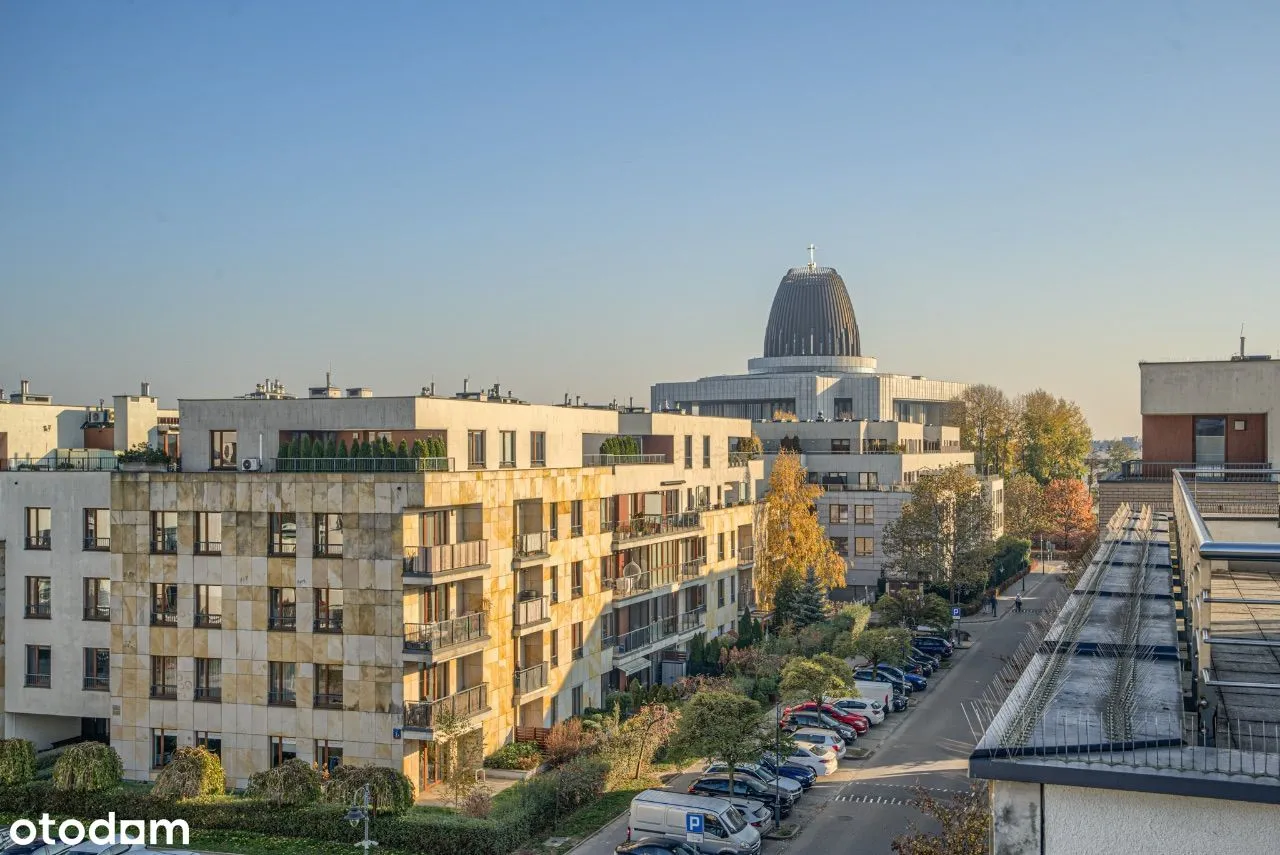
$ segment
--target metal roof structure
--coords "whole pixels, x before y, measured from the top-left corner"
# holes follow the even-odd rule
[[[764,342],[764,357],[821,356],[861,357],[860,337],[855,315],[844,281],[833,268],[811,265],[790,269],[780,282],[772,304]]]

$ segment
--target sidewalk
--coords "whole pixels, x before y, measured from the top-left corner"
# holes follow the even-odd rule
[[[1008,614],[1015,611],[1014,602],[1018,594],[1022,594],[1025,609],[1034,607],[1030,604],[1037,599],[1041,586],[1056,578],[1064,570],[1066,562],[1062,561],[1045,562],[1046,568],[1044,572],[1031,573],[1024,577],[1028,582],[1027,591],[1022,591],[1020,583],[1010,586],[1006,593],[997,595],[998,612],[996,616],[992,616],[988,607],[974,615],[958,619],[955,623],[957,627],[975,624],[989,623],[1002,619]]]

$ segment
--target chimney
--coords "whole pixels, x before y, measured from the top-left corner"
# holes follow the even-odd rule
[[[151,384],[147,381],[142,381],[141,386],[141,397],[151,397]]]
[[[466,394],[468,390],[468,386],[469,378],[464,377],[463,384],[463,393]]]
[[[21,394],[24,398],[29,395],[30,382],[29,379],[22,379],[20,382],[20,390]]]

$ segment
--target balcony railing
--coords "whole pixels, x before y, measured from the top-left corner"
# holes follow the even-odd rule
[[[343,632],[343,617],[340,615],[314,619],[313,625],[313,632],[317,633],[340,634]]]
[[[30,550],[51,550],[51,533],[46,532],[38,534],[26,536],[24,542],[25,549]]]
[[[454,459],[450,457],[400,458],[391,457],[379,458],[352,458],[273,458],[273,467],[276,472],[316,473],[349,472],[417,472],[454,471]]]
[[[109,676],[85,676],[83,679],[83,689],[87,691],[109,691]]]
[[[1189,483],[1197,481],[1236,482],[1274,482],[1276,478],[1269,463],[1228,463],[1215,465],[1197,464],[1193,462],[1169,462],[1136,460],[1123,462],[1117,477],[1122,480],[1170,481],[1175,470],[1182,472],[1185,481]]]
[[[452,619],[428,624],[405,624],[405,637],[404,646],[406,651],[427,653],[444,649],[448,647],[481,639],[487,637],[487,613],[477,612]]]
[[[696,558],[689,560],[681,564],[681,577],[684,579],[696,578],[702,574],[706,565],[706,556],[701,556]]]
[[[678,618],[674,616],[668,616],[617,637],[613,640],[616,654],[621,655],[629,654],[674,635],[678,627]]]
[[[105,537],[89,536],[84,538],[83,543],[83,547],[84,551],[110,551],[110,537]]]
[[[151,614],[151,624],[155,626],[177,626],[177,611],[153,611]]]
[[[55,454],[41,458],[22,457],[0,458],[0,470],[15,471],[41,471],[45,472],[62,471],[117,471],[119,467],[119,458],[113,455],[107,456],[77,456],[59,455]]]
[[[762,455],[756,452],[733,451],[729,452],[728,462],[730,467],[746,467],[751,460],[759,459]]]
[[[194,687],[194,700],[198,701],[213,702],[221,702],[221,686],[202,686],[198,685]]]
[[[664,515],[652,514],[639,515],[616,525],[614,530],[618,539],[623,540],[695,530],[701,528],[701,518],[697,512],[686,512],[682,513]]]
[[[426,547],[407,548],[403,564],[404,575],[424,576],[472,567],[480,567],[488,564],[487,541],[478,540],[458,543],[443,544]]]
[[[26,673],[25,678],[24,685],[28,687],[51,688],[51,675],[39,673]]]
[[[752,586],[747,584],[739,586],[738,601],[739,608],[751,611],[757,610],[758,602],[756,592]]]
[[[515,626],[522,627],[550,619],[549,599],[544,596],[517,601],[515,607]]]
[[[671,463],[668,455],[660,453],[654,454],[583,454],[583,467],[598,466],[664,464]]]
[[[313,553],[314,557],[330,557],[341,558],[343,553],[343,547],[342,543],[316,543],[313,548]]]
[[[268,693],[267,704],[275,706],[296,706],[296,692],[291,689],[270,689]]]
[[[51,619],[51,604],[46,602],[44,603],[32,603],[26,604],[24,615],[26,618]]]
[[[222,545],[221,541],[195,541],[193,548],[194,553],[198,555],[221,555],[222,551]]]
[[[167,699],[172,700],[176,699],[177,693],[177,686],[164,684],[158,685],[154,684],[150,686],[150,697],[154,699]]]
[[[468,718],[488,709],[487,696],[487,683],[482,683],[444,698],[405,704],[404,719],[405,727],[425,729],[432,728],[440,711],[447,711],[457,717]]]
[[[547,531],[516,534],[514,542],[514,550],[517,557],[531,556],[545,553],[547,549]]]
[[[739,547],[738,552],[738,566],[744,566],[754,563],[754,545],[749,545],[744,547]]]
[[[515,672],[514,676],[515,694],[520,695],[527,694],[546,687],[548,683],[548,670],[546,662]]]
[[[110,605],[86,605],[84,609],[84,619],[95,621],[110,621]]]
[[[336,693],[314,693],[313,706],[317,708],[340,709],[343,704],[343,694],[340,692]]]
[[[194,623],[195,627],[212,628],[221,627],[222,623],[222,614],[200,613],[196,613],[194,617]]]
[[[707,609],[705,605],[698,607],[691,611],[687,611],[680,614],[679,623],[679,629],[682,633],[688,631],[701,629],[705,626],[705,622]]]

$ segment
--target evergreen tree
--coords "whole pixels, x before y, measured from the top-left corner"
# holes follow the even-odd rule
[[[413,443],[412,456],[416,459],[421,459],[429,456],[428,447],[427,443],[420,439],[418,439]]]
[[[336,444],[334,439],[331,436],[325,443],[324,457],[331,459],[336,457]]]
[[[749,612],[744,611],[738,622],[737,631],[738,638],[736,646],[740,648],[748,647],[755,643],[758,639],[755,633],[755,627]]]
[[[291,471],[290,460],[292,453],[291,444],[288,440],[280,444],[278,455],[278,467],[279,471]]]
[[[311,467],[309,463],[305,462],[312,457],[312,443],[309,434],[303,434],[296,445],[295,458],[298,462],[294,463],[294,471],[310,471]]]
[[[396,454],[397,458],[402,459],[409,459],[409,449],[406,440],[402,439],[398,446]]]
[[[796,601],[799,595],[800,581],[796,573],[792,572],[783,575],[779,580],[773,596],[775,625],[780,626],[787,623],[795,623]]]
[[[797,628],[808,626],[822,621],[825,616],[825,593],[813,570],[809,570],[804,581],[800,586],[792,605],[793,613],[792,619]]]
[[[366,439],[360,443],[360,458],[365,459],[372,459],[374,456],[372,447],[368,440]]]

